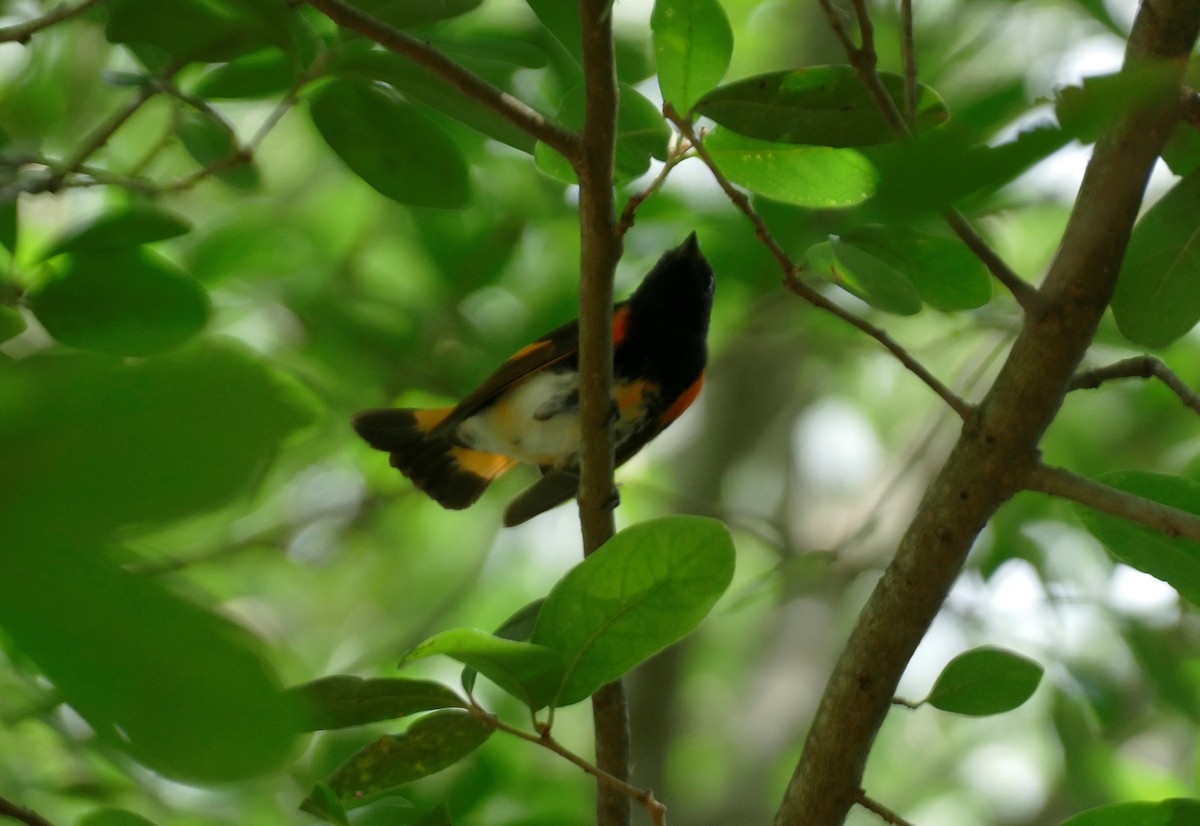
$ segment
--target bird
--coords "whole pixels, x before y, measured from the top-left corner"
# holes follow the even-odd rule
[[[352,427],[371,447],[390,454],[390,464],[445,509],[464,509],[475,503],[491,483],[520,463],[535,465],[542,476],[509,504],[504,515],[504,526],[514,527],[577,496],[582,435],[579,419],[578,323],[577,319],[555,329],[515,353],[455,406],[435,409],[395,408],[371,409],[354,414]],[[682,244],[664,253],[628,299],[613,306],[614,437],[616,466],[623,464],[685,412],[698,396],[705,379],[708,331],[715,285],[714,273],[693,231]]]

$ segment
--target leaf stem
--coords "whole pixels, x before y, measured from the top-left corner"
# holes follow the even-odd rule
[[[860,790],[857,802],[858,804],[877,815],[887,823],[893,826],[912,826],[914,825],[889,808],[871,798],[862,790]]]
[[[523,131],[541,141],[572,161],[578,156],[581,137],[546,118],[527,104],[481,78],[430,45],[356,8],[343,0],[306,0],[314,7],[339,24],[366,37],[430,70],[451,83],[465,95],[479,102]]]
[[[31,810],[19,806],[0,796],[0,818],[6,818],[31,826],[54,826],[50,822]]]

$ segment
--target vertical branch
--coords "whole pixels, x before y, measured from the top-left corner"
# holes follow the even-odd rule
[[[915,131],[916,125],[918,89],[917,80],[918,74],[916,58],[913,17],[913,0],[901,0],[902,36],[902,50],[904,69],[904,81],[905,103],[904,116],[909,129]]]
[[[613,277],[621,249],[613,185],[618,98],[611,18],[611,0],[579,0],[586,102],[584,127],[575,168],[580,184],[579,200],[581,241],[580,320],[580,408],[582,443],[579,506],[585,556],[598,548],[613,535],[616,494],[613,477],[614,449],[611,415],[613,400],[613,352],[612,329]],[[621,780],[628,779],[630,742],[627,705],[623,685],[618,680],[602,688],[593,697],[596,764],[603,771]],[[631,821],[630,798],[608,786],[598,786],[597,823],[601,826],[624,826]]]

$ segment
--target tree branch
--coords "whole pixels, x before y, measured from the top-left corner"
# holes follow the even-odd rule
[[[846,51],[848,59],[895,135],[901,140],[911,140],[913,132],[885,87],[877,71],[877,57],[874,46],[873,27],[864,0],[855,0],[854,4],[862,38],[862,47],[855,46],[840,16],[832,7],[830,0],[818,0],[826,12],[836,35]],[[991,273],[1014,297],[1027,314],[1040,311],[1041,301],[1037,289],[1022,280],[986,242],[963,215],[951,206],[942,211],[943,218],[964,244],[981,260]],[[905,95],[912,95],[915,108],[915,55],[910,66],[906,65],[906,84],[910,73],[913,90]],[[915,110],[911,121],[915,126]]]
[[[1126,359],[1107,366],[1077,373],[1068,384],[1068,390],[1093,389],[1108,381],[1125,378],[1157,378],[1176,394],[1185,405],[1200,415],[1200,394],[1187,385],[1157,357],[1145,354]]]
[[[1040,292],[1044,303],[1039,312],[1026,314],[1016,342],[976,415],[966,421],[957,444],[926,492],[890,564],[864,608],[829,681],[775,820],[777,825],[840,826],[859,796],[862,776],[874,737],[889,711],[899,678],[943,603],[979,531],[1009,496],[1025,486],[1037,464],[1038,443],[1059,409],[1070,380],[1087,349],[1109,301],[1150,172],[1178,116],[1177,89],[1171,95],[1149,96],[1104,129],[1095,147],[1061,245]],[[1126,53],[1126,70],[1149,60],[1170,59],[1177,85],[1200,28],[1200,5],[1190,0],[1147,0],[1140,5]]]
[[[63,2],[42,16],[17,24],[5,27],[0,27],[0,42],[16,42],[25,43],[36,33],[70,18],[80,14],[102,0],[83,0],[72,6]]]
[[[1028,474],[1027,485],[1029,489],[1082,504],[1092,509],[1123,518],[1160,531],[1171,537],[1184,537],[1200,542],[1200,517],[1195,515],[1097,482],[1064,469],[1045,465],[1038,465]]]
[[[889,808],[869,797],[865,792],[860,790],[859,796],[857,801],[862,807],[867,809],[877,815],[887,823],[893,826],[912,826],[911,823]]]
[[[971,406],[942,383],[886,332],[845,309],[802,282],[797,276],[798,268],[774,238],[770,231],[745,194],[739,190],[727,179],[695,133],[691,122],[678,115],[669,104],[664,109],[666,116],[677,126],[712,173],[718,184],[730,199],[754,224],[757,238],[766,246],[785,273],[784,284],[789,290],[815,306],[840,318],[873,338],[895,356],[903,365],[936,393],[962,418],[968,418],[974,411]]]
[[[580,144],[579,136],[544,117],[530,106],[481,78],[428,44],[356,8],[343,0],[307,0],[308,3],[342,26],[358,33],[432,71],[452,84],[468,97],[476,100],[520,129],[546,144],[574,163]]]
[[[617,501],[614,479],[612,306],[614,273],[623,247],[617,225],[613,182],[619,94],[616,74],[610,0],[579,0],[585,95],[585,122],[574,167],[579,181],[581,252],[579,345],[581,451],[581,475],[578,498],[585,557],[595,551],[614,534],[613,509]],[[592,698],[597,766],[614,777],[627,781],[630,771],[630,737],[627,702],[623,684],[619,680],[602,687]],[[627,826],[631,820],[630,798],[602,784],[597,791],[597,826]]]
[[[0,818],[7,818],[31,826],[54,826],[50,822],[31,810],[23,808],[0,796]]]

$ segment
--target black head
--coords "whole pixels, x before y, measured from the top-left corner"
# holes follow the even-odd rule
[[[700,250],[695,231],[681,245],[666,252],[647,275],[630,299],[630,326],[644,326],[674,335],[704,338],[707,332],[715,287],[713,270]]]

